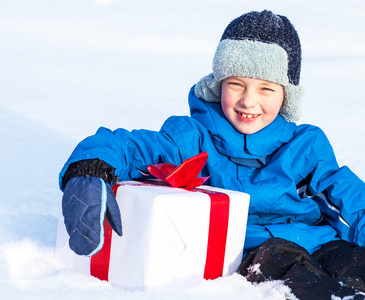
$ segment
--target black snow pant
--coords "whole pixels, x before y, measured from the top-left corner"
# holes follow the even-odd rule
[[[246,277],[249,282],[261,282],[269,280],[283,280],[284,284],[291,288],[292,292],[298,299],[302,300],[361,299],[365,299],[365,247],[359,247],[342,240],[330,242],[311,254],[302,247],[292,242],[278,238],[270,238],[258,247],[250,251],[244,258],[237,272]]]

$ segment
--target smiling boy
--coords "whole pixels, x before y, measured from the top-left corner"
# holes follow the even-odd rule
[[[160,131],[134,130],[130,132],[121,128],[114,131],[104,128],[79,143],[60,173],[60,186],[64,193],[62,203],[66,227],[70,237],[70,247],[79,255],[93,255],[101,248],[103,241],[103,222],[105,215],[114,230],[121,235],[122,229],[119,210],[110,186],[118,180],[144,179],[140,171],[147,172],[147,166],[164,162],[169,162],[178,165],[185,160],[206,150],[209,158],[200,176],[210,176],[207,185],[250,193],[250,205],[244,250],[246,254],[238,271],[249,280],[256,282],[275,279],[282,279],[300,299],[330,299],[332,295],[343,297],[356,294],[359,298],[365,289],[365,184],[347,167],[339,167],[331,145],[323,132],[318,127],[305,124],[297,126],[294,122],[299,121],[302,89],[299,84],[301,63],[301,48],[297,32],[287,18],[266,10],[261,12],[250,12],[235,19],[226,28],[218,45],[213,61],[213,72],[203,78],[189,90],[189,103],[191,116],[171,116],[163,125]]]

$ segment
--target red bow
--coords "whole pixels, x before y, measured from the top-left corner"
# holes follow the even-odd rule
[[[183,163],[178,166],[176,166],[170,163],[162,163],[148,166],[148,171],[154,176],[173,187],[184,188],[194,188],[203,184],[209,177],[197,177],[206,163],[209,155],[205,151],[184,161]]]

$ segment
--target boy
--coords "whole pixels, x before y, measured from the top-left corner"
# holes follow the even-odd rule
[[[118,180],[142,179],[149,165],[166,162],[178,165],[183,161],[205,150],[209,154],[208,162],[201,172],[201,176],[210,176],[207,185],[247,192],[251,196],[245,247],[245,256],[238,272],[254,283],[271,279],[282,279],[300,299],[330,299],[332,294],[339,296],[355,295],[361,297],[361,292],[365,292],[365,242],[365,184],[346,167],[339,168],[331,146],[323,132],[315,126],[294,124],[299,119],[302,89],[299,85],[301,61],[301,48],[297,32],[287,18],[265,10],[261,12],[250,12],[232,21],[225,30],[217,48],[213,62],[213,73],[201,79],[190,91],[189,98],[191,117],[170,117],[164,124],[159,132],[140,130],[129,132],[123,129],[112,131],[101,127],[94,136],[87,138],[78,145],[60,173],[60,187],[64,190],[63,209],[67,231],[70,235],[70,247],[79,255],[93,255],[102,248],[103,236],[102,224],[105,215],[118,235],[123,235],[119,210],[110,186]]]

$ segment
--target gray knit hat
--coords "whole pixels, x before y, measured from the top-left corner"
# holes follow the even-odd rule
[[[243,15],[233,20],[226,28],[218,45],[213,61],[213,72],[207,76],[203,77],[195,86],[195,93],[197,97],[210,102],[221,102],[221,84],[224,79],[234,76],[251,77],[276,83],[284,86],[284,100],[283,105],[280,111],[280,115],[286,120],[292,122],[298,121],[301,115],[301,97],[304,90],[299,85],[301,62],[301,48],[299,38],[295,29],[288,19],[284,16],[277,15],[269,11],[265,10],[261,12],[251,12]]]

